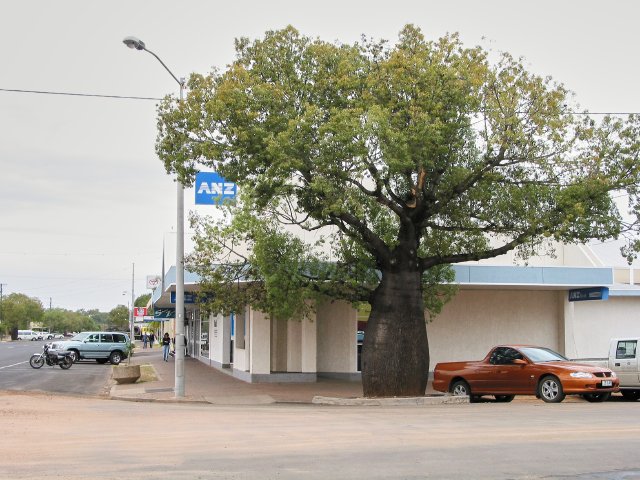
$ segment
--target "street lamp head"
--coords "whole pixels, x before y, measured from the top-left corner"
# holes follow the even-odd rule
[[[145,43],[141,40],[137,38],[132,36],[128,36],[123,39],[123,43],[128,47],[132,49],[143,50],[145,50]]]

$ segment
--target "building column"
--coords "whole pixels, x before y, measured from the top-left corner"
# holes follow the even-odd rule
[[[569,358],[578,358],[578,352],[576,351],[575,336],[575,316],[574,303],[568,301],[568,295],[566,291],[558,292],[561,297],[560,303],[563,307],[562,317],[560,323],[560,327],[559,344],[564,351],[559,352]]]
[[[249,372],[252,374],[269,374],[271,371],[271,322],[263,312],[250,309],[249,318],[249,346],[250,350],[249,359]]]
[[[301,371],[304,373],[317,373],[317,330],[316,313],[314,311],[309,313],[306,317],[302,319],[301,331]]]

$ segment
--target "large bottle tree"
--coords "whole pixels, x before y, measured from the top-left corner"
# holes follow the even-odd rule
[[[495,257],[516,250],[524,259],[546,244],[616,238],[637,232],[639,163],[638,158],[638,118],[594,120],[594,116],[577,112],[569,91],[549,78],[537,77],[511,56],[463,46],[456,34],[428,41],[417,27],[404,26],[395,45],[364,38],[353,46],[304,37],[292,27],[266,33],[262,40],[236,40],[237,58],[225,71],[190,75],[187,98],[182,103],[168,96],[159,108],[157,151],[169,173],[175,173],[189,186],[198,170],[214,170],[240,186],[242,197],[224,222],[195,217],[196,247],[189,266],[203,276],[204,290],[214,293],[209,307],[227,312],[248,303],[278,318],[299,318],[318,298],[327,297],[371,304],[362,360],[363,388],[366,396],[424,395],[430,363],[426,322],[451,295],[452,264]],[[628,193],[629,212],[620,212],[614,198]],[[637,243],[631,243],[626,255],[633,256]]]

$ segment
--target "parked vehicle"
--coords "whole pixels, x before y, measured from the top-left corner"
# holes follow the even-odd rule
[[[509,402],[517,395],[534,395],[549,403],[560,403],[567,394],[578,394],[590,402],[598,402],[607,400],[613,392],[618,391],[619,381],[614,372],[609,368],[575,363],[556,352],[547,348],[534,346],[504,345],[494,347],[482,361],[450,362],[437,364],[434,371],[433,389],[444,392],[450,392],[454,395],[469,395],[471,402],[484,395],[493,395],[498,402]]]
[[[111,364],[118,365],[122,360],[127,358],[127,353],[130,349],[130,343],[129,336],[123,333],[109,332],[80,332],[69,340],[60,343],[64,344],[64,349],[72,352],[74,361],[81,359],[94,359],[99,363],[106,363],[108,360]]]
[[[62,369],[69,369],[73,364],[73,356],[71,352],[56,349],[52,344],[44,344],[42,353],[36,353],[32,355],[29,362],[32,368],[37,369],[41,368],[45,364],[52,366],[58,365]]]
[[[38,334],[31,330],[18,330],[17,340],[27,340],[34,341],[39,339]]]
[[[640,367],[639,352],[637,347],[640,338],[636,337],[627,337],[610,339],[609,354],[607,358],[597,358],[577,359],[574,361],[590,365],[602,367],[607,367],[616,373],[619,379],[620,385],[620,392],[626,400],[635,401],[640,399]]]
[[[42,327],[33,327],[32,329],[33,331],[36,335],[38,340],[42,340],[47,339],[50,334],[50,332],[46,329]]]

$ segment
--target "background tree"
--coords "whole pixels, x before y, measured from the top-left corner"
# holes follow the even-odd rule
[[[28,329],[33,324],[37,324],[41,322],[43,315],[43,307],[40,299],[29,297],[25,294],[17,293],[13,293],[3,298],[3,322],[2,329],[5,334],[15,329]]]
[[[77,311],[80,314],[88,317],[96,324],[96,329],[103,330],[107,328],[109,324],[109,312],[101,312],[97,309],[92,309],[86,310],[82,309]]]
[[[129,331],[129,310],[126,306],[122,305],[118,305],[109,312],[109,322],[111,327],[119,331]]]
[[[48,328],[50,332],[55,332],[66,333],[74,331],[74,330],[69,329],[69,323],[65,314],[67,310],[55,308],[57,309],[49,309],[44,312],[42,322],[44,327]]]
[[[134,306],[137,307],[146,307],[151,297],[151,293],[147,293],[139,296],[135,299]]]
[[[238,183],[244,195],[224,225],[196,217],[197,243],[190,267],[202,275],[204,290],[216,293],[210,308],[228,311],[248,302],[275,317],[288,318],[303,315],[311,299],[323,296],[369,302],[371,309],[362,357],[363,388],[366,396],[423,395],[430,361],[424,315],[437,313],[452,291],[441,286],[453,279],[450,264],[495,257],[514,250],[525,259],[550,241],[585,242],[593,237],[602,241],[639,230],[637,219],[625,224],[611,192],[627,192],[631,213],[638,216],[638,146],[639,119],[633,115],[626,121],[605,117],[599,125],[588,115],[578,115],[564,86],[528,72],[521,61],[503,53],[490,62],[487,50],[464,47],[455,34],[430,42],[414,26],[406,26],[395,45],[365,39],[351,46],[302,37],[293,27],[267,33],[261,41],[236,40],[237,59],[222,74],[191,75],[187,100],[181,103],[169,97],[160,105],[157,151],[169,172],[176,172],[187,185],[203,165]],[[639,244],[631,242],[625,253],[632,258]],[[291,225],[309,234],[296,236]],[[252,280],[246,288],[236,281]]]
[[[64,309],[51,309],[45,311],[43,317],[43,325],[53,332],[59,332],[64,333],[86,331],[90,331],[99,329],[99,325],[84,311],[80,310],[75,312]]]

